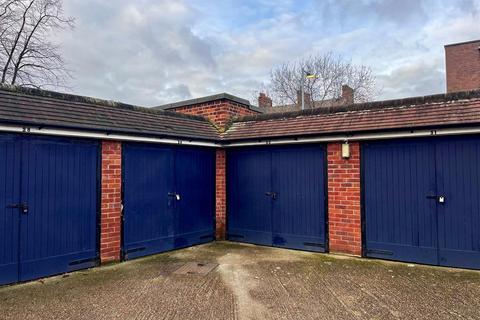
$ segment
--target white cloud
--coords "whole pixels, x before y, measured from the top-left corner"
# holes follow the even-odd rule
[[[354,2],[345,0],[329,1],[278,1],[268,0],[222,1],[188,0],[172,1],[165,0],[113,1],[91,0],[69,0],[65,2],[67,14],[77,17],[77,28],[72,32],[67,31],[58,36],[66,58],[74,72],[73,89],[76,93],[149,106],[225,91],[247,98],[267,81],[270,69],[277,64],[316,52],[335,51],[357,63],[367,64],[373,68],[384,93],[378,98],[392,98],[442,92],[444,88],[443,44],[480,38],[480,0],[435,1],[431,0],[416,1],[368,0]]]

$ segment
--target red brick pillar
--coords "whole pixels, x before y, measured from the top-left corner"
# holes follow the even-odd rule
[[[217,149],[216,152],[216,240],[224,240],[226,232],[226,153],[224,149]]]
[[[359,143],[350,143],[350,159],[342,159],[342,143],[332,143],[328,145],[328,209],[329,225],[329,242],[330,252],[343,253],[355,255],[361,255],[362,251],[361,235],[360,172],[360,147]]]
[[[120,261],[121,220],[121,175],[122,169],[121,160],[121,155],[122,147],[121,142],[111,141],[102,141],[102,148],[101,189],[101,226],[100,249],[100,255],[101,263],[116,261]]]

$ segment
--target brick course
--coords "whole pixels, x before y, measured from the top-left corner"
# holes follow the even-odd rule
[[[329,228],[329,242],[330,252],[351,254],[360,256],[362,254],[361,231],[360,166],[360,147],[359,143],[350,143],[350,150],[351,156],[348,160],[341,157],[341,143],[330,143],[327,148],[328,158],[328,206]]]
[[[121,225],[121,177],[122,163],[121,154],[122,146],[120,142],[112,141],[102,141],[102,147],[101,190],[101,225],[100,248],[100,255],[101,263],[116,261],[120,261]]]

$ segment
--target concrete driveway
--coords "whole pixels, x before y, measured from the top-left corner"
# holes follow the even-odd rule
[[[375,261],[221,242],[210,244],[114,265],[74,273],[29,283],[0,288],[0,319],[388,319],[480,319],[480,272]],[[210,267],[216,268],[204,275]]]

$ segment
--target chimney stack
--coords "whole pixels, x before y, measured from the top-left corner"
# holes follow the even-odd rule
[[[258,100],[258,104],[259,108],[272,108],[273,104],[272,101],[273,100],[264,93],[262,91],[259,95]]]
[[[349,105],[354,103],[354,91],[350,86],[346,85],[342,85],[342,95],[341,97],[345,105]]]
[[[446,68],[446,72],[447,92],[463,91],[480,89],[480,40],[472,41],[447,45],[445,46]]]
[[[304,93],[304,101],[305,109],[313,108],[311,107],[312,101],[311,96],[309,93],[305,92]],[[302,100],[301,90],[297,90],[297,107],[300,111],[301,108]]]

